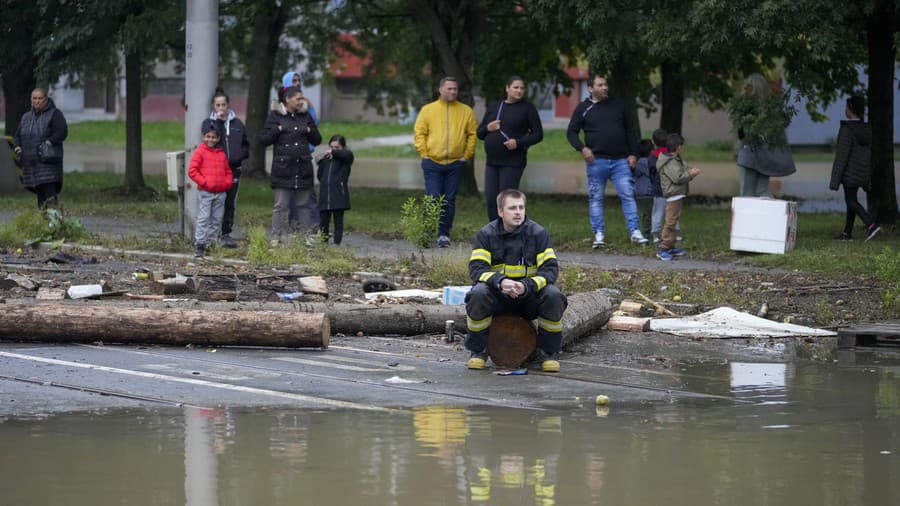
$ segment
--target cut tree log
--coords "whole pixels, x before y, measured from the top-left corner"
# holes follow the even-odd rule
[[[489,332],[487,351],[492,361],[500,367],[517,368],[523,364],[535,350],[537,341],[537,333],[533,322],[512,313],[495,315],[492,320]]]
[[[619,304],[619,310],[626,314],[630,316],[639,316],[643,308],[642,304],[637,302],[625,300]]]
[[[172,278],[166,278],[152,283],[152,292],[155,294],[169,295],[187,293],[191,291],[197,285],[190,278],[176,273],[176,276]],[[189,286],[189,280],[191,281]]]
[[[267,311],[217,311],[173,308],[161,309],[118,307],[112,312],[110,306],[102,304],[42,304],[8,304],[0,312],[0,339],[61,342],[90,342],[151,343],[177,345],[195,344],[204,345],[237,345],[327,348],[330,338],[330,321],[323,313],[306,313]]]

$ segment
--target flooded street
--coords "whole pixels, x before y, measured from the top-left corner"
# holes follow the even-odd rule
[[[830,191],[828,187],[832,162],[797,162],[798,172],[788,178],[772,179],[770,189],[777,198],[786,197],[804,199],[800,206],[801,212],[844,211],[843,193]],[[406,158],[359,158],[354,165],[351,185],[367,187],[410,189],[425,188],[419,160]],[[530,162],[521,182],[521,190],[530,193],[586,194],[586,175],[583,163],[574,160],[570,162]],[[108,172],[124,174],[125,161],[124,150],[81,146],[66,147],[65,170],[69,172]],[[691,192],[696,195],[715,196],[732,196],[738,193],[738,173],[735,163],[713,162],[698,164],[703,170],[703,175],[691,183]],[[165,174],[165,151],[145,151],[143,155],[144,174]],[[480,187],[483,185],[484,157],[476,159],[476,178]],[[895,163],[895,180],[900,193],[900,163]],[[606,191],[614,195],[614,187],[610,183]],[[865,192],[861,192],[861,203],[865,205]]]
[[[714,396],[628,401],[623,393],[610,393],[610,406],[595,406],[593,398],[573,399],[562,381],[554,383],[556,402],[525,408],[485,406],[480,402],[402,406],[383,411],[289,407],[120,407],[0,418],[0,503],[12,505],[183,504],[194,506],[321,504],[423,505],[427,504],[566,505],[597,504],[640,505],[888,505],[900,502],[900,355],[896,350],[841,352],[835,364],[726,362],[681,364],[664,371],[644,371],[644,377],[667,376],[685,390]],[[458,377],[479,382],[483,391],[495,383],[526,381],[478,373]]]

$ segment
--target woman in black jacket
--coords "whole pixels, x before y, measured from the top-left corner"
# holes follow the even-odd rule
[[[291,232],[300,231],[303,227],[300,218],[288,224],[289,211],[290,207],[303,207],[313,193],[314,175],[310,146],[318,145],[322,139],[315,123],[303,105],[302,90],[296,86],[285,90],[283,101],[284,109],[270,111],[258,138],[264,146],[273,145],[273,158],[270,179],[275,195],[275,202],[273,208],[271,233],[274,239],[282,239]]]
[[[237,248],[237,243],[230,237],[233,227],[237,196],[242,164],[249,156],[249,143],[244,124],[229,107],[229,97],[221,88],[217,88],[212,99],[213,110],[209,119],[215,121],[221,136],[220,144],[226,153],[233,177],[233,184],[226,194],[220,244],[227,248]]]
[[[63,142],[67,136],[67,123],[63,114],[57,109],[44,88],[35,88],[31,94],[31,109],[23,115],[14,136],[14,153],[20,157],[20,164],[23,171],[22,182],[26,188],[36,194],[38,207],[42,209],[56,206],[63,181]]]
[[[836,153],[829,188],[835,192],[843,184],[846,207],[846,217],[844,231],[836,238],[842,240],[851,240],[855,217],[858,215],[866,227],[867,240],[872,239],[882,228],[874,223],[864,207],[857,201],[858,188],[870,189],[871,126],[864,122],[865,102],[861,96],[853,96],[847,99],[845,113],[848,120],[842,121],[838,135]]]
[[[488,220],[492,221],[498,218],[496,197],[503,189],[519,189],[519,184],[527,163],[527,151],[529,147],[542,141],[543,133],[540,117],[534,105],[524,99],[525,91],[525,82],[520,76],[512,76],[506,84],[506,99],[488,107],[476,133],[478,138],[484,140],[486,158],[484,190]]]
[[[326,242],[329,236],[329,225],[332,215],[334,220],[334,229],[333,240],[335,245],[340,245],[342,241],[344,211],[350,209],[350,202],[348,182],[354,157],[353,152],[346,148],[346,138],[341,135],[333,135],[329,141],[329,148],[318,162],[317,176],[320,192],[318,201],[320,221],[320,232]]]

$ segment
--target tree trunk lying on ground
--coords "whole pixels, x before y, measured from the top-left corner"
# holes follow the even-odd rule
[[[149,343],[179,345],[191,344],[208,345],[244,345],[327,348],[330,337],[330,322],[325,314],[272,311],[218,311],[174,308],[158,309],[127,307],[112,307],[100,304],[7,304],[0,312],[0,339],[28,340],[62,342],[96,342]]]
[[[399,304],[366,305],[343,303],[296,303],[297,311],[328,314],[333,332],[348,335],[354,335],[360,332],[366,335],[414,335],[444,333],[446,320],[454,320],[457,332],[466,332],[466,318],[465,307],[461,305],[433,305]],[[568,297],[569,305],[563,317],[563,347],[584,336],[600,329],[608,320],[612,312],[612,306],[619,302],[619,295],[615,293],[597,291],[574,294]]]
[[[10,339],[67,342],[92,342],[96,341],[165,344],[248,345],[299,347],[327,347],[331,332],[349,335],[405,335],[444,334],[446,320],[454,320],[456,332],[464,333],[466,326],[465,307],[460,305],[385,304],[381,305],[338,303],[280,303],[250,304],[213,302],[199,304],[205,309],[189,309],[147,302],[148,307],[137,307],[115,303],[76,303],[6,304],[0,312],[0,339]],[[563,346],[600,329],[609,319],[613,306],[619,302],[620,296],[616,291],[578,293],[568,297],[569,305],[563,317]]]

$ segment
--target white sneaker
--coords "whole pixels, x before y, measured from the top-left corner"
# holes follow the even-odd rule
[[[601,246],[605,245],[604,238],[604,234],[601,232],[596,232],[594,235],[594,240],[592,244],[592,248],[595,249],[599,248]]]
[[[648,243],[648,240],[644,237],[639,229],[635,229],[631,235],[631,241],[634,243],[643,245]]]
[[[653,236],[653,241],[652,239],[653,244],[658,244],[660,242],[660,238],[657,236]]]

